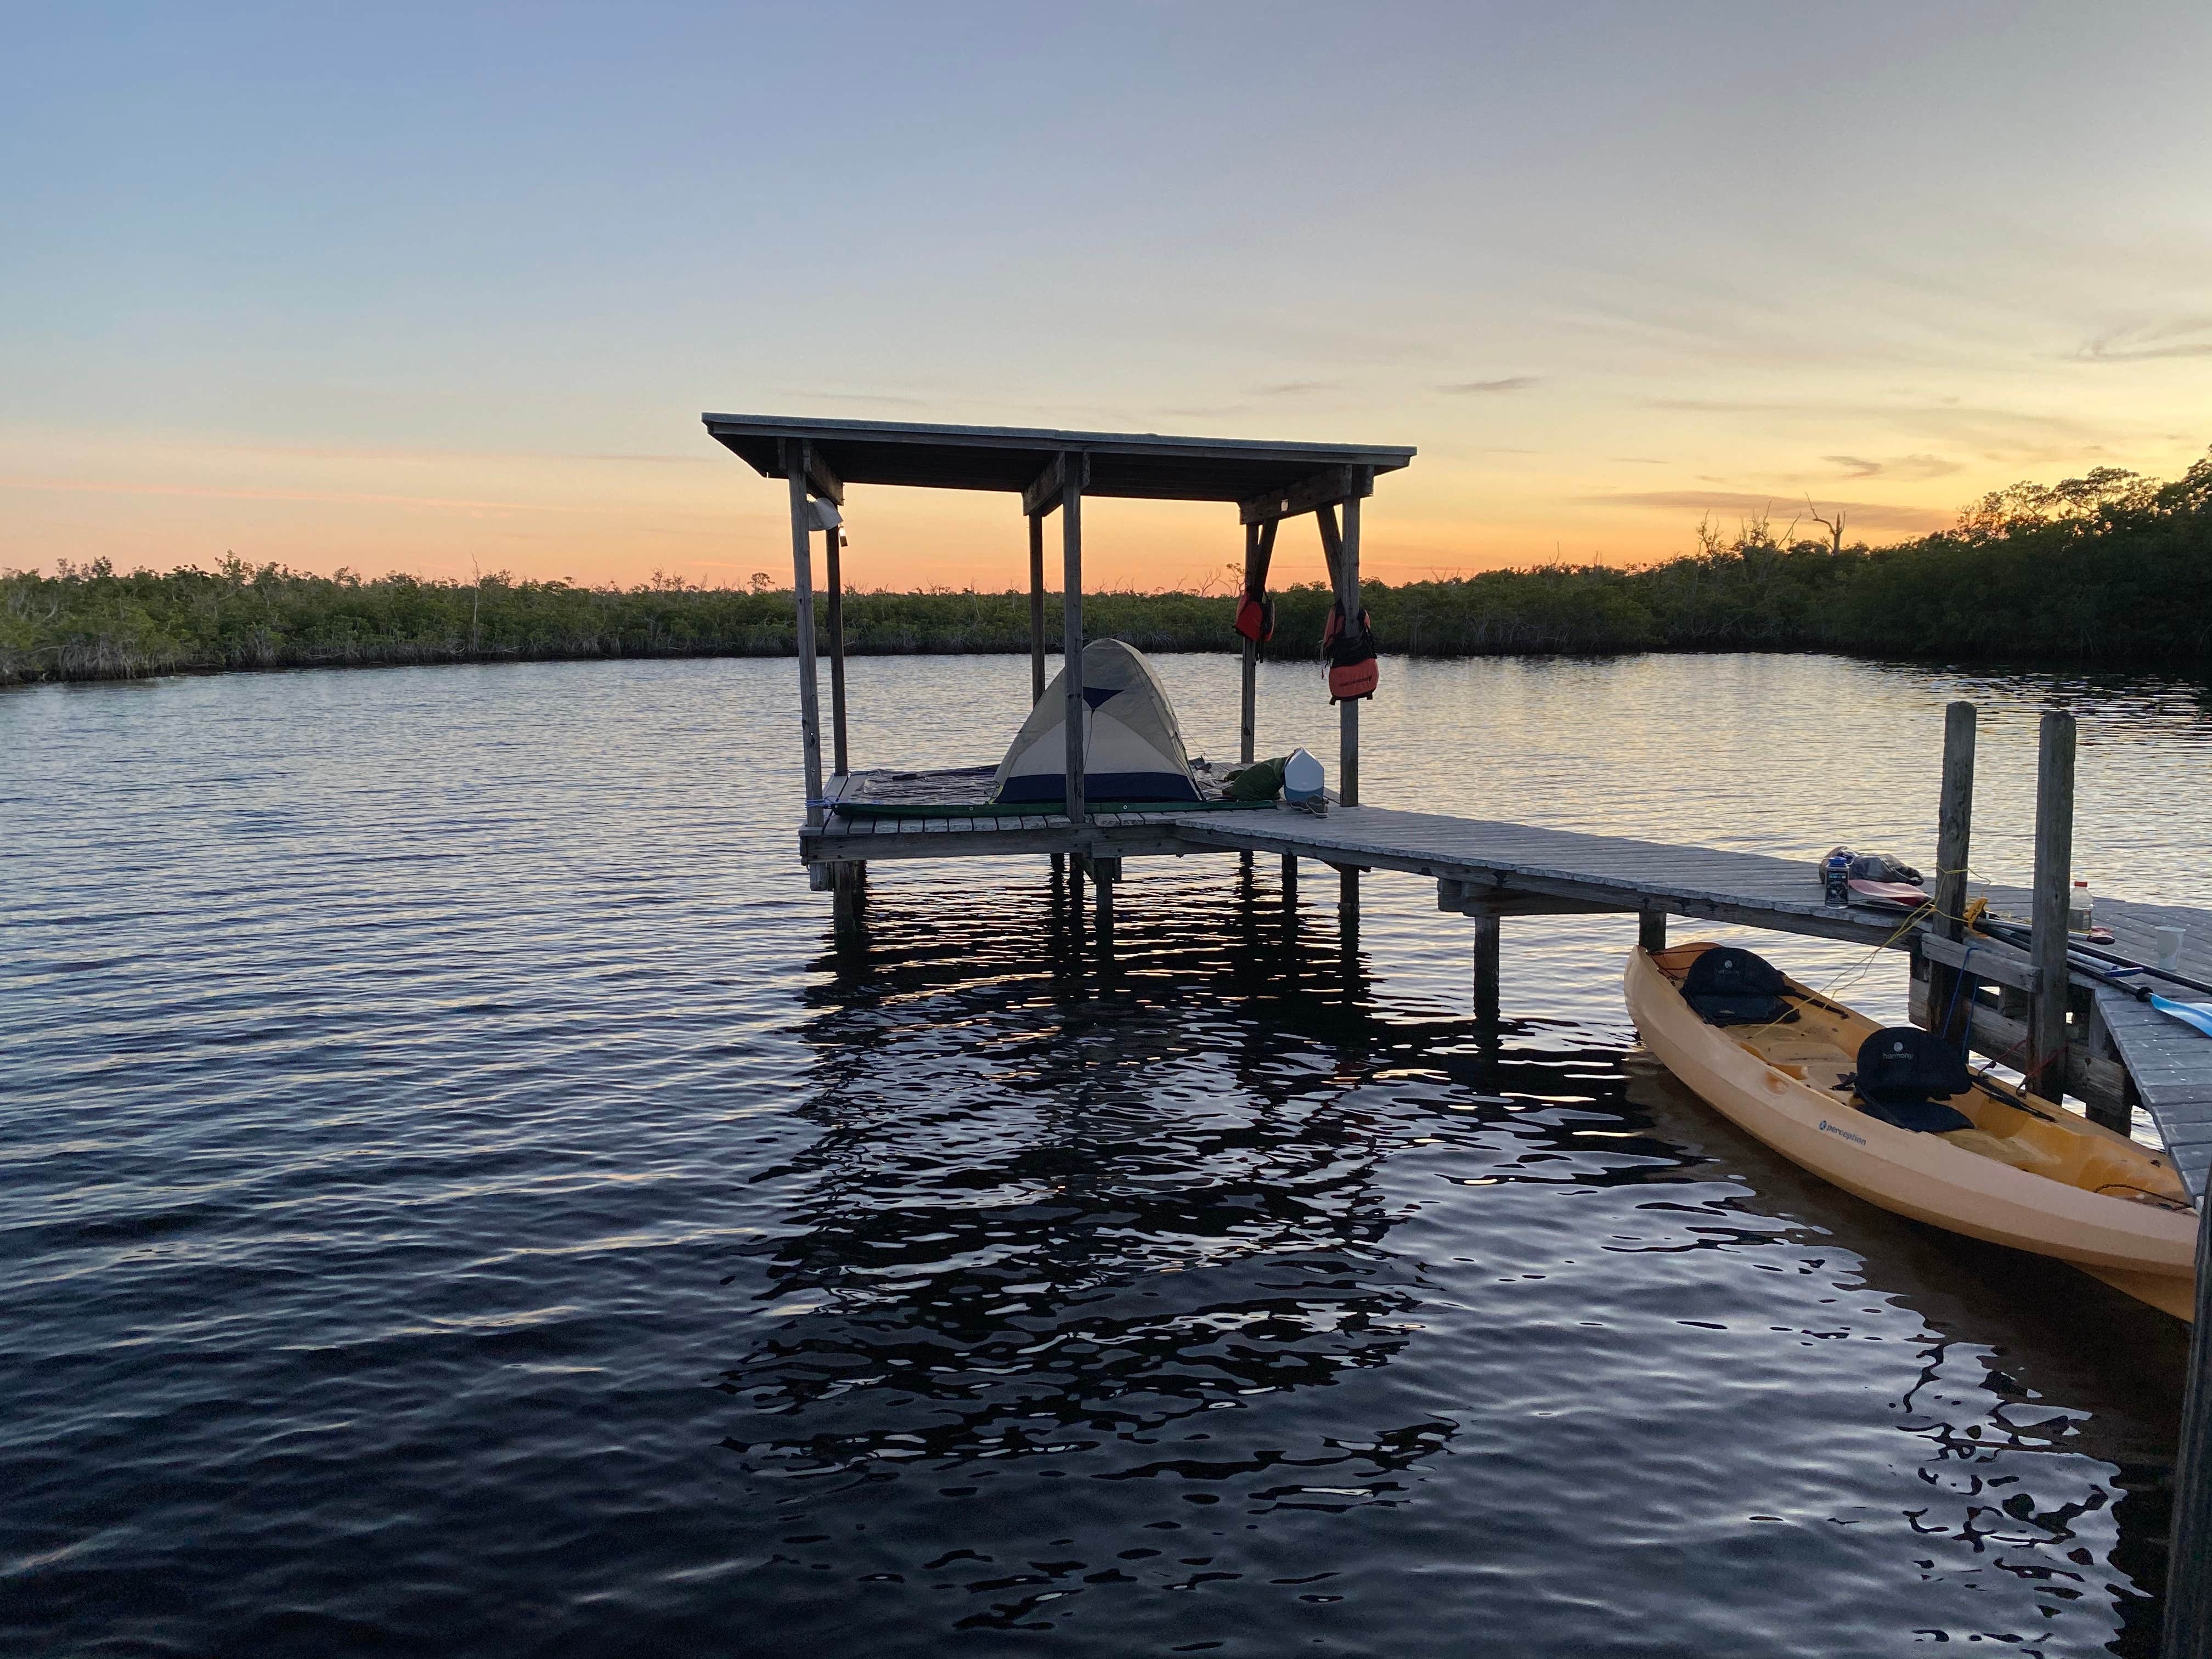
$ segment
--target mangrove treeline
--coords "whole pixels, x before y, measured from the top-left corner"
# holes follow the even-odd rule
[[[2051,486],[2021,484],[1984,498],[1948,530],[1889,547],[1845,545],[1840,526],[1814,540],[1753,520],[1726,539],[1705,525],[1696,553],[1641,568],[1559,564],[1400,585],[1365,584],[1362,592],[1384,650],[1430,656],[1666,650],[1821,649],[1903,657],[1996,659],[2212,671],[2212,455],[2166,483],[2109,467]],[[696,588],[665,580],[626,590],[489,576],[471,582],[312,575],[231,559],[214,571],[118,574],[104,561],[48,575],[0,574],[0,682],[126,677],[185,671],[556,658],[790,654],[795,647],[791,596],[757,578],[753,591]],[[1026,592],[852,593],[843,607],[850,653],[1026,652]],[[1106,592],[1085,596],[1086,634],[1119,636],[1147,651],[1234,650],[1233,594]],[[1316,655],[1330,596],[1315,583],[1279,592],[1273,656]],[[1059,636],[1056,595],[1048,634]]]

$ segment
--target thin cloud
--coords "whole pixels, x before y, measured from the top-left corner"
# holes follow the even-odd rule
[[[1667,461],[1659,458],[1655,458],[1628,456],[1616,456],[1608,458],[1611,462],[1625,464],[1661,465],[1668,465]]]
[[[1841,470],[1845,481],[1856,481],[1880,476],[1896,481],[1923,481],[1948,475],[1960,470],[1960,465],[1932,454],[1913,453],[1884,461],[1848,455],[1827,455],[1820,459]]]
[[[1261,386],[1249,389],[1249,396],[1266,398],[1291,397],[1339,390],[1342,383],[1330,380],[1293,380]]]
[[[2212,356],[2212,317],[2198,316],[2121,326],[2086,343],[2071,356],[2077,361],[2117,362]]]
[[[1790,497],[1721,490],[1596,493],[1574,498],[1582,502],[1602,506],[1701,513],[1715,512],[1747,516],[1790,516],[1799,506]],[[1855,528],[1923,533],[1948,526],[1954,520],[1950,513],[1900,504],[1849,501],[1823,504],[1843,508]]]
[[[1513,376],[1440,385],[1438,390],[1452,395],[1473,395],[1508,393],[1527,390],[1539,384],[1537,378],[1531,376]]]

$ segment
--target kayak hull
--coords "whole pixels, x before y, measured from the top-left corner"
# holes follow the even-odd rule
[[[2193,1316],[2197,1219],[2169,1164],[2153,1152],[2072,1114],[2024,1104],[2017,1112],[2003,1094],[1952,1097],[2012,1138],[2000,1141],[1978,1129],[1951,1136],[1905,1131],[1859,1110],[1847,1092],[1818,1084],[1837,1074],[1812,1058],[1825,1035],[1846,1055],[1875,1024],[1792,982],[1805,1023],[1794,1061],[1771,1030],[1754,1033],[1766,1052],[1747,1042],[1745,1029],[1710,1025],[1682,1000],[1675,979],[1705,945],[1689,945],[1656,957],[1640,948],[1631,957],[1623,988],[1643,1042],[1680,1079],[1737,1126],[1802,1167],[1881,1208],[1952,1231],[2075,1263],[2132,1296],[2185,1320]],[[1972,1148],[1990,1147],[2068,1174],[2063,1180]]]

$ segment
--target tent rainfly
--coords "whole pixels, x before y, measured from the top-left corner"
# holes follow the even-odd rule
[[[1084,798],[1095,802],[1194,802],[1200,799],[1172,706],[1147,660],[1136,649],[1118,639],[1092,641],[1082,651]],[[1066,723],[1069,702],[1061,692],[1064,670],[1034,707],[997,770],[991,799],[995,802],[1064,804],[1066,797]]]

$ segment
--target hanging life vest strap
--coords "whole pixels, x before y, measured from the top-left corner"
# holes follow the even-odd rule
[[[1330,665],[1328,675],[1331,703],[1358,698],[1371,698],[1378,683],[1376,655],[1369,613],[1363,606],[1352,627],[1346,628],[1341,602],[1332,605],[1325,629],[1323,647]]]
[[[1258,645],[1271,641],[1275,629],[1275,606],[1266,590],[1277,526],[1273,521],[1264,525],[1249,544],[1243,589],[1233,622],[1236,633]]]

